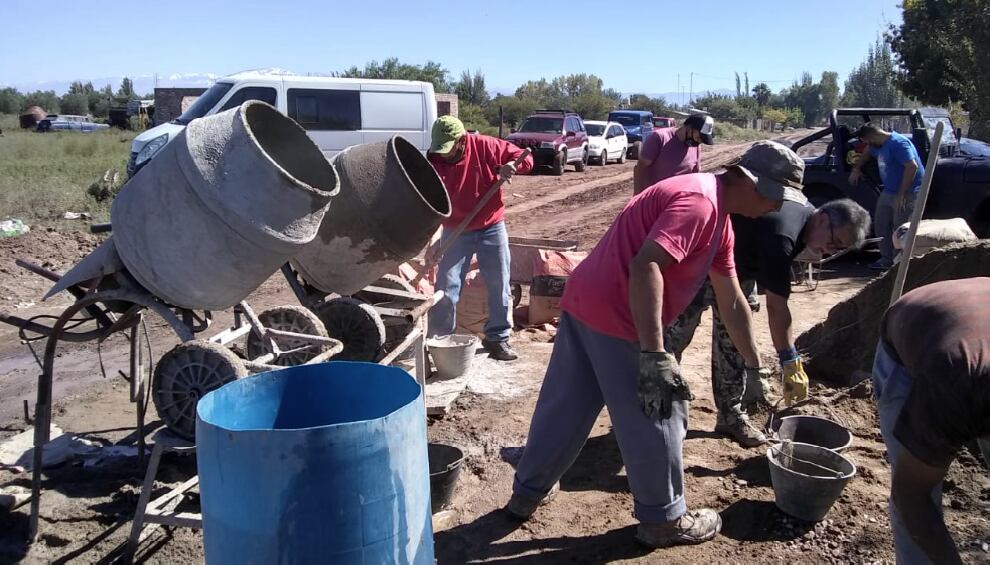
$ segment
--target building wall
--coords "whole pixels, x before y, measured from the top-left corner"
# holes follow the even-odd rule
[[[176,118],[197,98],[207,89],[204,88],[156,88],[154,92],[155,101],[154,126],[166,123]]]
[[[439,93],[435,95],[437,103],[437,116],[450,115],[455,117],[459,117],[459,106],[457,94],[443,94]]]

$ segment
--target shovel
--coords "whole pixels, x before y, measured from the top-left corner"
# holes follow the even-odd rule
[[[500,175],[496,181],[482,197],[471,211],[464,219],[439,245],[437,252],[431,256],[436,260],[428,259],[415,278],[409,282],[414,286],[434,267],[453,244],[457,237],[461,235],[491,198],[496,194],[508,179]],[[530,149],[526,148],[513,163],[517,169],[530,154]]]

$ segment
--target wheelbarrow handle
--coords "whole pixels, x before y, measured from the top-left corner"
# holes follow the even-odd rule
[[[461,235],[480,212],[491,198],[500,190],[502,186],[508,179],[501,175],[498,178],[462,222],[443,239],[439,245],[439,249],[434,255],[438,260],[450,249],[457,237]],[[414,286],[429,272],[436,263],[428,260],[416,276],[410,283]],[[517,170],[531,153],[530,148],[524,148],[520,154],[512,164]]]

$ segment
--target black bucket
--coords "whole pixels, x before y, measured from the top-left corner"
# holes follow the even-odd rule
[[[463,450],[454,446],[436,443],[428,443],[428,452],[431,495],[431,511],[435,514],[450,503],[465,456]]]
[[[793,415],[774,420],[771,424],[771,431],[776,439],[814,445],[840,452],[852,445],[852,435],[848,429],[837,423],[825,418],[808,415]]]

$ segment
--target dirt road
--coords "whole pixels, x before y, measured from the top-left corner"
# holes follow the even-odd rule
[[[816,525],[793,522],[775,508],[763,449],[746,450],[711,432],[716,417],[709,384],[710,321],[707,314],[682,365],[698,400],[692,404],[684,457],[689,505],[714,507],[723,513],[723,534],[707,545],[648,552],[633,543],[632,501],[606,411],[602,413],[583,452],[563,480],[561,494],[525,525],[510,521],[498,510],[510,493],[514,462],[518,460],[552,345],[546,332],[527,330],[517,333],[516,344],[526,362],[516,371],[499,371],[478,375],[447,417],[430,422],[430,439],[463,445],[469,456],[454,499],[455,518],[434,535],[440,563],[489,562],[704,562],[827,561],[888,562],[893,558],[886,507],[889,473],[868,389],[839,392],[817,383],[812,392],[820,398],[807,409],[846,423],[856,436],[850,454],[860,470],[825,522]],[[48,472],[42,507],[42,538],[30,548],[22,542],[27,528],[26,509],[0,516],[0,560],[110,562],[119,554],[137,499],[139,473],[134,459],[118,459],[99,469],[68,465]],[[507,190],[508,224],[513,235],[577,238],[586,250],[595,243],[631,194],[631,164],[589,168],[588,172],[518,177]],[[102,349],[109,379],[101,377],[94,347],[66,347],[60,357],[55,422],[65,429],[104,442],[133,441],[134,408],[127,400],[127,384],[114,376],[127,358],[123,342],[111,340]],[[18,243],[0,243],[0,307],[25,317],[59,310],[64,301],[42,308],[35,304],[48,285],[11,273],[14,254],[32,253],[41,260],[54,255],[53,269],[63,270],[97,241],[93,237],[41,232]],[[969,452],[953,466],[946,492],[946,517],[955,537],[971,560],[986,559],[979,542],[990,537],[990,482]],[[18,418],[22,398],[33,400],[36,366],[9,328],[0,325],[0,423],[0,440],[27,427]],[[814,292],[799,286],[793,297],[796,331],[802,331],[823,318],[830,307],[857,291],[869,277],[864,258],[834,267]],[[202,534],[186,528],[153,532],[140,548],[138,559],[157,563],[196,562],[202,559]],[[258,309],[294,302],[285,285],[276,275],[248,299]],[[177,484],[196,472],[193,458],[168,455],[163,464],[159,487]],[[745,145],[722,145],[705,154],[706,169],[716,167],[743,152]],[[755,315],[762,351],[771,353],[765,311]],[[28,485],[28,475],[0,469],[0,485]],[[154,324],[157,355],[172,345],[167,330]]]

